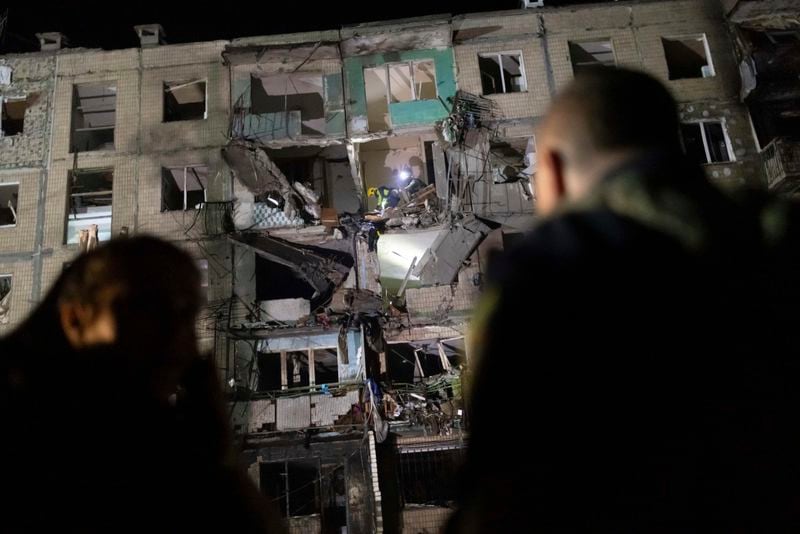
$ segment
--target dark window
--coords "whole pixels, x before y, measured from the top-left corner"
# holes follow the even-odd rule
[[[190,210],[198,209],[206,199],[206,192],[208,177],[208,168],[204,166],[185,166],[185,167],[162,168],[162,194],[161,211]]]
[[[10,184],[0,184],[0,227],[7,226],[15,226],[17,223],[17,213],[18,195],[19,183],[12,183]]]
[[[105,84],[82,84],[73,86],[72,128],[71,135],[71,152],[80,152],[96,150],[114,150],[114,135],[116,116],[116,86]]]
[[[291,517],[306,516],[320,513],[321,507],[320,482],[320,471],[318,459],[310,459],[260,464],[260,486],[263,492],[273,499],[279,506],[283,517]]]
[[[681,133],[685,151],[688,157],[699,164],[732,162],[722,122],[716,121],[706,121],[708,122],[686,123],[681,125]]]
[[[452,449],[409,452],[400,452],[400,483],[404,504],[446,506],[455,499],[456,492],[455,482],[457,478],[456,474],[463,458],[463,449],[457,448]]]
[[[259,353],[257,359],[258,379],[258,383],[257,387],[258,391],[278,391],[282,388],[281,379],[280,353]]]
[[[201,120],[205,119],[207,115],[206,108],[206,81],[195,80],[186,82],[164,82],[164,116],[163,121],[167,122],[191,120]]]
[[[2,116],[1,121],[2,131],[4,136],[11,136],[24,133],[24,119],[26,110],[28,106],[28,99],[7,99],[2,101]]]
[[[569,50],[574,74],[578,74],[582,70],[595,67],[604,66],[615,66],[615,60],[611,42],[607,40],[583,42],[569,42]]]
[[[670,80],[711,77],[715,74],[708,50],[706,36],[703,34],[681,38],[662,38],[662,43],[664,50]]]
[[[315,385],[338,383],[338,361],[337,350],[334,348],[328,349],[314,350]]]
[[[479,54],[479,64],[483,95],[505,93],[522,92],[527,90],[525,75],[522,63],[521,54],[515,53]]]

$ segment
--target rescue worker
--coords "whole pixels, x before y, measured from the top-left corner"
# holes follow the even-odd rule
[[[368,196],[377,198],[377,207],[382,211],[388,208],[393,208],[398,205],[401,199],[400,193],[397,189],[393,189],[386,186],[382,186],[378,187],[372,187],[368,189]]]

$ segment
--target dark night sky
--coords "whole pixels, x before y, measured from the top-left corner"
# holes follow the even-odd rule
[[[327,29],[336,29],[345,24],[446,13],[460,13],[512,9],[519,7],[519,0],[488,0],[480,3],[448,0],[402,0],[361,2],[313,2],[298,0],[256,2],[195,2],[190,5],[150,5],[140,6],[129,3],[116,2],[81,6],[74,4],[47,6],[33,2],[8,8],[8,21],[0,45],[0,53],[38,50],[35,32],[59,31],[67,35],[74,47],[115,49],[138,46],[138,40],[132,28],[135,24],[160,23],[164,26],[168,43],[204,41],[258,35]],[[545,4],[584,3],[591,1],[546,0]],[[279,14],[273,6],[277,4],[281,6]]]

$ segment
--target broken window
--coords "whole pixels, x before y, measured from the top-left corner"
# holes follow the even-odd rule
[[[662,42],[668,69],[669,80],[696,78],[714,77],[715,73],[711,60],[710,52],[705,34],[676,38],[662,38]]]
[[[8,274],[0,274],[0,324],[6,324],[9,322],[10,302],[10,294],[12,286],[12,275]]]
[[[192,120],[202,120],[207,118],[206,93],[206,82],[202,79],[193,81],[171,82],[164,82],[164,110],[163,121],[168,122]]]
[[[308,352],[297,351],[287,352],[287,375],[289,387],[305,387],[310,385],[309,366]]]
[[[318,459],[308,459],[266,463],[260,463],[260,484],[261,490],[278,503],[283,517],[294,517],[320,514],[321,508],[320,468]]]
[[[443,448],[443,450],[425,450],[421,451],[412,449],[400,452],[400,482],[404,505],[426,505],[447,506],[455,499],[456,491],[455,483],[458,469],[463,459],[463,448]]]
[[[91,229],[91,225],[96,225],[100,242],[110,239],[111,233],[112,202],[113,194],[113,170],[106,169],[98,170],[81,170],[69,172],[69,201],[67,217],[66,243],[75,244],[79,242],[80,229]]]
[[[702,121],[704,122],[687,123],[681,124],[681,132],[685,151],[690,158],[700,164],[729,162],[733,160],[724,125],[721,121]]]
[[[381,131],[390,129],[388,98],[387,100],[388,84],[388,73],[385,66],[370,68],[364,69],[365,88],[367,104],[368,125],[369,131]]]
[[[262,119],[267,122],[259,126],[259,130],[267,129],[274,133],[273,137],[292,137],[298,135],[320,136],[325,134],[325,110],[323,94],[323,76],[319,73],[293,73],[251,78],[251,113],[255,115],[268,115]]]
[[[387,64],[364,69],[364,78],[368,112],[369,130],[374,131],[385,130],[390,127],[389,116],[389,104],[412,101],[437,99],[437,95],[435,71],[435,66],[432,60],[419,61]]]
[[[257,382],[257,390],[261,392],[274,391],[278,391],[289,385],[284,380],[281,362],[281,353],[259,353],[257,360],[258,379]]]
[[[317,385],[338,383],[338,353],[336,347],[331,348],[298,350],[279,353],[260,353],[257,360],[258,370],[258,390],[262,392],[284,390],[290,388],[305,387]]]
[[[72,124],[70,151],[74,153],[95,150],[114,150],[114,133],[116,118],[116,86],[107,84],[80,84],[73,87]]]
[[[435,70],[434,61],[422,61],[412,63],[413,69],[414,90],[415,100],[431,100],[437,98]]]
[[[0,183],[0,227],[11,227],[17,225],[17,208],[19,183]]]
[[[307,350],[301,351],[288,351],[281,353],[263,353],[258,356],[258,391],[276,391],[282,389],[304,387],[311,385],[309,369],[309,355]]]
[[[24,98],[20,99],[7,98],[2,100],[2,115],[0,124],[2,128],[2,136],[12,136],[24,133],[24,119],[26,110],[28,107],[28,99]]]
[[[527,87],[521,53],[495,53],[479,55],[479,64],[483,95],[522,92],[526,91]]]
[[[574,74],[578,74],[581,70],[602,66],[615,66],[615,61],[614,54],[611,42],[608,40],[598,40],[600,41],[576,42],[568,42],[569,50]]]
[[[190,166],[167,168],[162,168],[162,194],[161,211],[182,211],[198,209],[206,200],[206,195],[208,176],[208,167],[201,165],[197,166]]]
[[[333,384],[338,383],[338,357],[336,348],[330,348],[328,349],[321,349],[313,350],[314,377],[313,384]]]

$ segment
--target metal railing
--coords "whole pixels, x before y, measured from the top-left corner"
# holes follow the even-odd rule
[[[778,137],[769,143],[762,152],[762,157],[765,170],[768,188],[772,190],[783,191],[793,190],[800,186],[800,140],[786,137]]]

